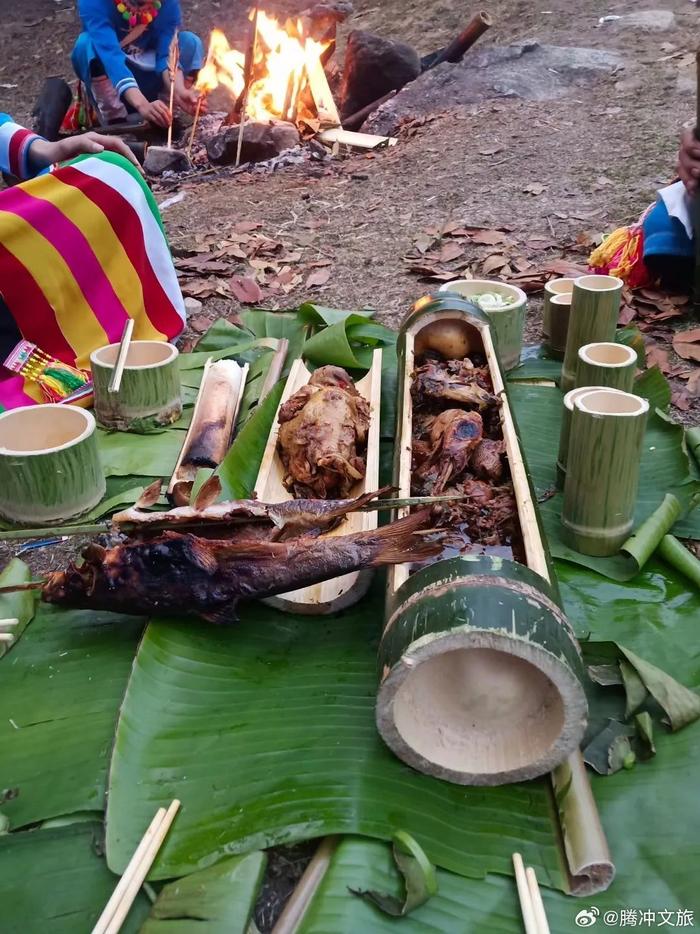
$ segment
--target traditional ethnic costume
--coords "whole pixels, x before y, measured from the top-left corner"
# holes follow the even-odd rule
[[[139,4],[133,0],[78,0],[78,9],[84,31],[78,38],[72,53],[72,64],[77,75],[105,124],[126,119],[129,107],[123,100],[123,94],[131,88],[139,88],[148,100],[154,101],[164,92],[163,73],[167,70],[171,43],[181,23],[180,0],[148,0]],[[179,65],[185,76],[195,76],[204,63],[205,52],[201,39],[193,33],[182,31],[178,33]]]
[[[98,156],[83,156],[0,193],[0,364],[21,338],[34,343],[47,355],[83,370],[89,367],[89,354],[96,348],[119,340],[128,316],[135,320],[134,338],[170,340],[182,333],[185,319],[184,304],[157,207],[150,190],[136,168],[121,156],[106,152]],[[24,180],[32,176],[31,147],[39,137],[16,124],[4,113],[0,117],[0,169]],[[47,401],[40,385],[0,367],[0,409]]]
[[[690,289],[694,258],[694,237],[690,209],[690,199],[681,181],[659,190],[656,202],[647,209],[637,223],[613,231],[590,256],[589,263],[594,272],[619,276],[633,288],[643,287],[659,280],[668,289],[684,291]]]

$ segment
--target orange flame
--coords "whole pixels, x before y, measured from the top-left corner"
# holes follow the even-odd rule
[[[327,44],[303,36],[303,25],[300,19],[296,24],[288,23],[286,27],[273,17],[261,11],[258,15],[258,32],[253,77],[248,95],[247,114],[255,120],[287,118],[293,113],[296,102],[307,83],[307,70],[319,62]],[[244,90],[245,54],[231,47],[222,30],[214,29],[211,34],[207,60],[198,77],[196,88],[205,94],[222,85],[237,99]]]

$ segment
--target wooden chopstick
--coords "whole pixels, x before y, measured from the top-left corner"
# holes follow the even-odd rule
[[[512,858],[521,910],[526,934],[540,934],[535,914],[522,856],[518,853],[514,853]]]
[[[115,393],[119,391],[126,362],[134,326],[134,320],[130,317],[126,323],[123,332],[118,352],[116,363],[112,374],[108,388],[108,393]]]
[[[538,934],[550,934],[550,929],[548,923],[540,889],[534,869],[527,866],[526,873],[527,882],[536,921]]]
[[[180,801],[175,798],[167,810],[160,807],[140,842],[113,893],[93,929],[92,934],[114,934],[121,928],[169,830],[180,805]]]

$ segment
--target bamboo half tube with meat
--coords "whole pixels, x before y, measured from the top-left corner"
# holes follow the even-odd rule
[[[573,407],[562,513],[562,524],[567,544],[583,554],[594,556],[610,556],[616,554],[632,530],[637,496],[641,454],[649,406],[646,400],[635,395],[607,389],[583,392],[575,399]]]
[[[575,388],[578,352],[581,347],[593,342],[605,342],[614,340],[619,314],[623,281],[617,277],[602,275],[587,275],[576,278],[573,289],[570,317],[561,380],[561,389],[565,392]]]

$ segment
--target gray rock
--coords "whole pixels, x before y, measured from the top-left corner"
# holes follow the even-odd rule
[[[270,121],[268,122],[250,122],[244,128],[241,155],[241,163],[265,161],[299,145],[300,141],[299,133],[293,124],[281,121]],[[215,164],[235,164],[239,134],[239,126],[232,126],[225,129],[207,142],[207,153],[210,161]]]
[[[196,314],[202,311],[204,303],[194,298],[189,297],[184,299],[184,306],[188,317]]]
[[[180,172],[186,171],[191,168],[190,163],[185,152],[177,149],[172,149],[160,146],[149,146],[147,150],[144,162],[144,168],[147,173],[151,175],[158,176],[162,175],[165,171]]]
[[[341,93],[341,112],[343,116],[349,116],[393,90],[401,88],[421,73],[421,63],[419,55],[411,46],[404,43],[380,37],[365,31],[355,30],[349,34],[346,50]]]
[[[676,19],[675,15],[671,10],[661,9],[651,9],[623,15],[620,18],[614,25],[618,28],[627,28],[640,29],[646,31],[667,31],[674,28],[676,24]]]
[[[393,135],[403,123],[419,117],[481,102],[485,100],[505,97],[539,101],[561,98],[574,90],[589,86],[614,72],[623,65],[623,59],[615,53],[596,49],[541,45],[534,39],[510,46],[494,46],[468,53],[462,62],[454,64],[446,63],[426,72],[406,86],[393,98],[372,114],[362,127],[363,131],[383,135]]]

